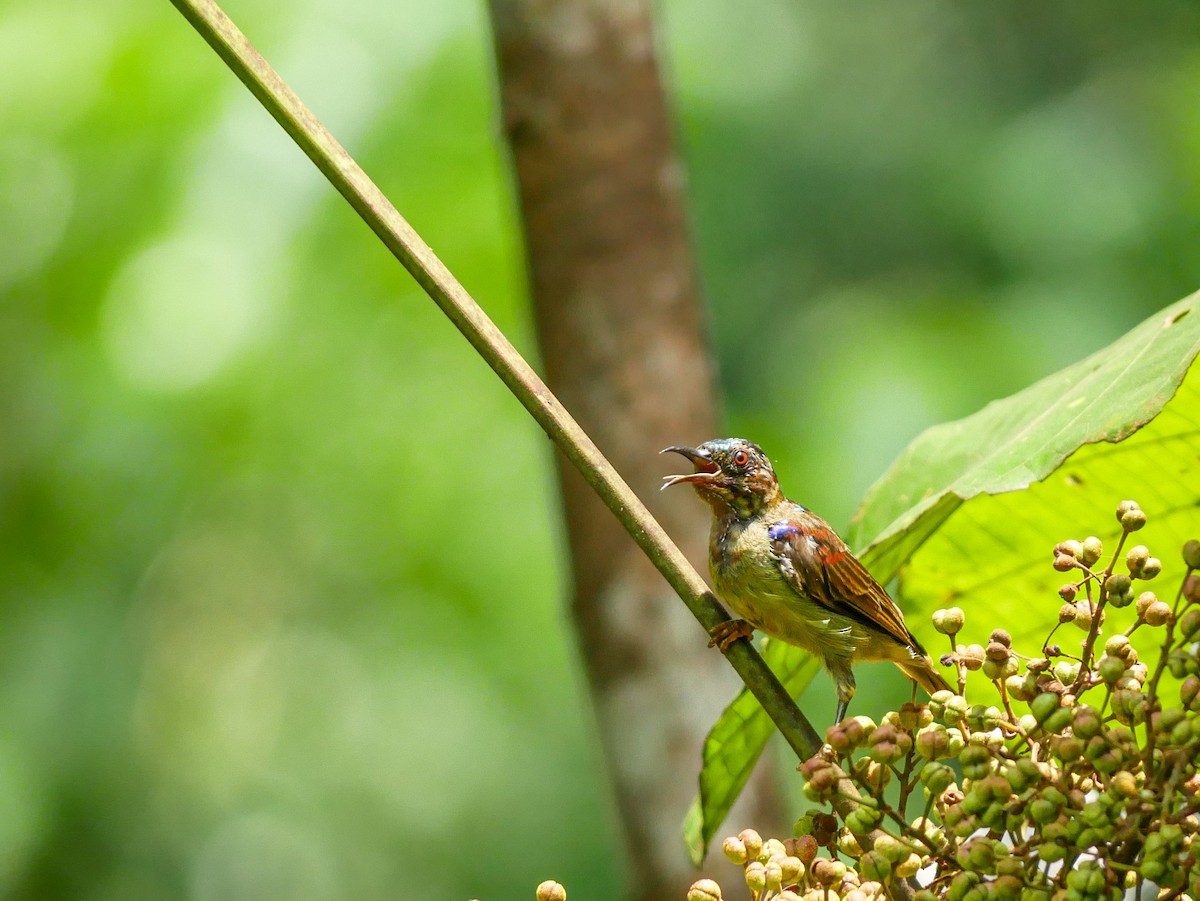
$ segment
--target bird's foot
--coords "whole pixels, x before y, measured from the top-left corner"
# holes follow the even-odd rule
[[[722,653],[727,652],[729,646],[739,638],[751,638],[755,630],[753,625],[743,619],[733,619],[721,623],[710,630],[710,636],[709,647],[719,647]]]

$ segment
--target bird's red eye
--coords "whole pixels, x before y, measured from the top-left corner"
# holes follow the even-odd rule
[[[737,450],[733,456],[733,461],[736,466],[741,467],[745,466],[749,461],[749,457],[745,450]]]

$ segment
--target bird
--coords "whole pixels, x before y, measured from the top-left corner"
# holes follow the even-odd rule
[[[710,439],[696,447],[672,446],[660,452],[680,454],[691,462],[695,472],[664,477],[663,489],[682,484],[690,485],[713,512],[709,546],[709,570],[715,593],[738,617],[712,628],[710,644],[725,652],[737,638],[752,636],[756,628],[773,638],[800,647],[820,659],[834,681],[838,702],[835,723],[843,721],[856,687],[852,665],[858,661],[891,661],[928,694],[950,688],[923,647],[907,628],[901,610],[831,526],[812,511],[784,496],[769,458],[757,444],[741,438]]]

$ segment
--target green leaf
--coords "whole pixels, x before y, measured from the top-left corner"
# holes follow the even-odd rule
[[[968,418],[929,429],[917,438],[868,493],[846,537],[852,547],[871,542],[862,559],[880,581],[888,581],[964,502],[981,495],[996,495],[1024,488],[1050,475],[1081,447],[1099,442],[1120,443],[1151,421],[1174,394],[1200,348],[1200,315],[1193,315],[1200,295],[1193,295],[1152,316],[1110,346],[1008,398],[992,403]],[[1113,490],[1132,492],[1135,486],[1127,482]],[[1131,478],[1139,465],[1130,463]]]
[[[1110,391],[1128,396],[1131,410],[1152,411],[1154,399],[1149,390],[1159,391],[1161,411],[1148,422],[1139,415],[1116,443],[1085,443],[1049,475],[1020,492],[972,497],[918,549],[900,575],[898,594],[910,616],[918,619],[951,602],[967,612],[967,641],[983,642],[992,628],[1006,627],[1024,653],[1037,653],[1056,622],[1061,602],[1056,589],[1079,578],[1055,571],[1051,565],[1053,547],[1059,541],[1096,535],[1104,541],[1103,569],[1122,535],[1114,512],[1121,499],[1136,499],[1147,515],[1147,526],[1130,536],[1123,551],[1141,543],[1163,560],[1163,574],[1152,582],[1135,582],[1135,591],[1154,590],[1167,601],[1173,599],[1184,570],[1179,551],[1186,540],[1200,536],[1200,367],[1193,366],[1175,390],[1167,367],[1154,374],[1130,369],[1130,375],[1112,383]],[[1064,625],[1053,638],[1067,653],[1076,653],[1085,633]],[[1123,611],[1109,609],[1105,633],[1113,634],[1134,622],[1133,608]],[[1184,371],[1200,347],[1194,328],[1193,343],[1176,365]],[[1200,326],[1200,314],[1191,321]]]
[[[699,779],[699,792],[688,811],[683,826],[683,836],[690,857],[698,867],[703,861],[709,843],[742,790],[774,729],[773,723],[750,692],[744,688],[721,715],[707,736],[703,749],[703,761]],[[762,656],[792,696],[800,694],[820,669],[819,661],[795,647],[766,639]]]

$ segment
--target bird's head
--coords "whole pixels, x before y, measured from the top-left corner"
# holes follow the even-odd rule
[[[718,516],[730,512],[740,517],[751,516],[781,498],[778,482],[770,462],[759,446],[743,438],[712,439],[696,447],[673,446],[661,451],[680,454],[690,460],[696,470],[692,473],[666,477],[663,489],[679,484],[689,484]]]

